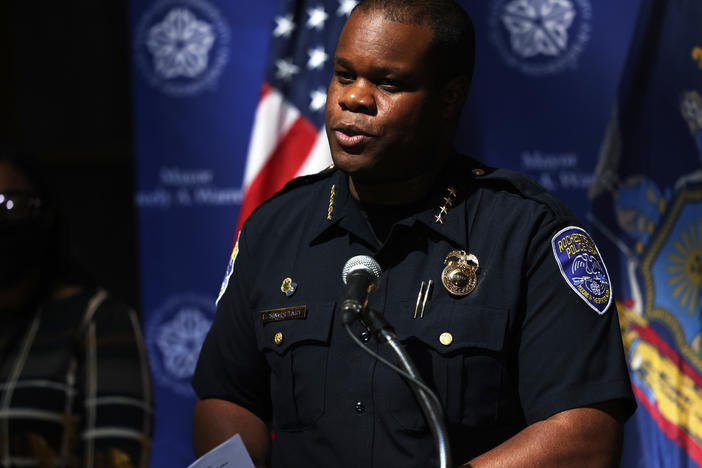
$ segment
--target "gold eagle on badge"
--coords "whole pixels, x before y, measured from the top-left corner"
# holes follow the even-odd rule
[[[442,283],[449,293],[458,296],[463,296],[468,294],[474,290],[477,283],[477,273],[479,269],[479,262],[476,256],[471,253],[467,253],[462,250],[454,250],[449,253],[444,261],[445,267],[441,274]]]

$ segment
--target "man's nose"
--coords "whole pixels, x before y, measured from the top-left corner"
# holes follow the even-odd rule
[[[339,104],[344,110],[348,110],[352,112],[366,113],[372,115],[376,113],[376,102],[373,93],[373,84],[366,80],[358,79],[345,87],[343,92],[340,97]]]

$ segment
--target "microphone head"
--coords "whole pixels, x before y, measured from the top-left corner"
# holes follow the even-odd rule
[[[347,278],[350,273],[358,271],[365,271],[376,279],[380,277],[382,270],[378,262],[370,256],[362,255],[358,255],[349,259],[344,266],[342,272],[342,279],[344,284],[347,284]]]

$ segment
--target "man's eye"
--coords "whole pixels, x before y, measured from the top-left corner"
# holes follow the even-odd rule
[[[343,83],[347,83],[353,81],[354,78],[352,74],[348,72],[342,71],[335,71],[334,74],[337,79],[338,80]]]
[[[379,81],[378,86],[384,90],[390,92],[395,92],[399,91],[403,88],[402,87],[401,83],[395,80],[388,79],[384,79]]]

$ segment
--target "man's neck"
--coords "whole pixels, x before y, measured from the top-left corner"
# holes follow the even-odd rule
[[[438,159],[436,164],[420,174],[412,178],[399,181],[372,183],[366,183],[356,180],[349,176],[349,187],[353,197],[363,202],[384,205],[405,205],[417,202],[425,198],[428,194],[446,164],[448,157],[444,157]]]

